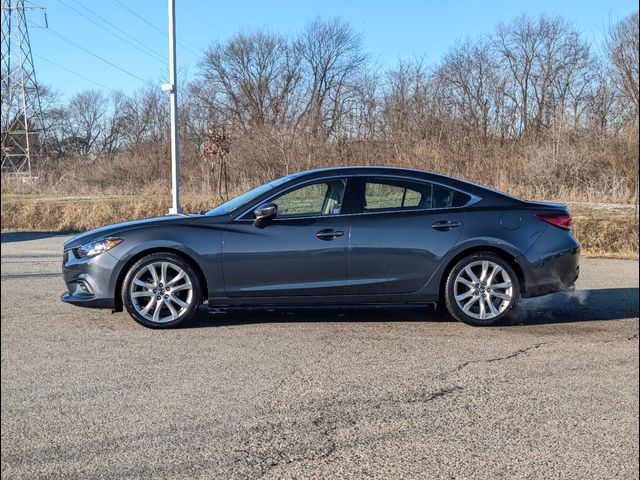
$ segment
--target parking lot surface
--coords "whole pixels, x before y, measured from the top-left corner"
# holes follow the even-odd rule
[[[521,478],[630,479],[638,476],[638,261],[584,260],[576,291],[523,301],[507,326],[474,329],[424,307],[394,308],[204,311],[186,328],[164,331],[145,330],[125,314],[75,308],[57,300],[65,288],[60,275],[62,235],[2,233],[1,311],[2,377],[2,478],[187,478],[379,478],[452,479]]]

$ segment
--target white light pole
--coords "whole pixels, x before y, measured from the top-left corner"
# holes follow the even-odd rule
[[[169,84],[162,84],[162,90],[170,92],[171,141],[172,175],[172,206],[169,211],[170,214],[176,214],[182,212],[179,203],[179,149],[178,126],[177,97],[176,72],[176,61],[175,18],[175,0],[168,0],[169,44]]]

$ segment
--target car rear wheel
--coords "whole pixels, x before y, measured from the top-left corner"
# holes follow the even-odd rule
[[[517,305],[520,295],[520,285],[516,274],[509,264],[497,255],[488,252],[473,254],[462,259],[454,266],[447,278],[445,296],[447,309],[452,316],[462,322],[476,326],[487,326],[495,324],[504,318]]]
[[[169,328],[182,323],[191,318],[197,310],[202,298],[199,278],[193,267],[183,259],[175,254],[159,252],[144,257],[134,264],[127,273],[122,289],[123,303],[128,312],[136,321],[145,326],[153,328]]]

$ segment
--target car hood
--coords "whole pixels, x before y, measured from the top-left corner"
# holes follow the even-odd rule
[[[215,221],[216,217],[197,214],[178,214],[131,221],[119,223],[98,228],[78,235],[66,242],[64,245],[64,250],[74,248],[88,242],[111,236],[117,236],[131,230],[141,228],[147,228],[161,225],[174,224],[178,225],[185,224],[190,224],[207,218],[211,221]]]

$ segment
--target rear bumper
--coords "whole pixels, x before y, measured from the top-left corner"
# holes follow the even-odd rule
[[[575,247],[540,259],[532,265],[526,282],[526,287],[523,293],[522,297],[534,297],[573,289],[580,272],[579,260],[580,256],[580,246]]]

